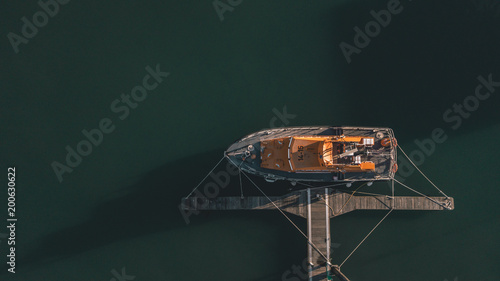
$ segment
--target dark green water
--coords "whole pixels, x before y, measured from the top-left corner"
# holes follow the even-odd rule
[[[419,166],[449,195],[455,198],[456,209],[451,212],[393,212],[341,269],[353,280],[435,281],[454,280],[499,280],[499,187],[499,86],[454,130],[442,114],[474,93],[480,75],[500,82],[500,4],[496,1],[401,1],[402,10],[348,64],[338,45],[343,42],[353,45],[354,26],[362,28],[373,18],[369,11],[386,9],[388,1],[244,1],[220,20],[211,1],[69,1],[15,53],[7,35],[11,32],[21,35],[22,17],[32,18],[41,8],[35,1],[1,2],[1,115],[0,146],[2,170],[7,177],[7,167],[16,166],[16,274],[11,274],[2,266],[0,280],[111,280],[123,267],[134,280],[282,280],[284,273],[306,257],[306,241],[278,212],[235,212],[203,214],[191,217],[191,223],[186,225],[177,207],[181,197],[187,195],[222,156],[223,149],[240,136],[269,126],[284,106],[293,116],[287,125],[344,125],[387,126],[393,128],[401,146],[408,152],[418,149],[414,141],[429,138],[435,128],[443,128],[448,138]],[[333,261],[339,264],[382,217],[384,212],[359,212],[332,219]],[[65,164],[67,144],[74,149],[85,137],[81,131],[97,128],[102,118],[110,118],[114,129],[60,182],[50,165],[55,161]],[[170,74],[125,116],[123,111],[114,112],[110,104],[142,83],[146,66],[157,67]],[[439,194],[415,173],[404,182],[427,194]],[[7,234],[7,180],[1,193],[1,234]],[[0,235],[0,259],[5,266],[8,247],[6,237]],[[270,193],[277,193],[282,187],[258,182]],[[238,191],[238,180],[234,177],[225,192]],[[305,229],[305,221],[295,218],[298,225]],[[246,192],[256,192],[247,183]],[[383,184],[375,188],[389,191]],[[275,126],[284,125],[278,118]],[[395,193],[405,194],[400,187]]]

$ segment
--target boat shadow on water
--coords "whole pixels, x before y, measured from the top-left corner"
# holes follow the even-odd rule
[[[179,208],[181,198],[187,196],[192,189],[202,180],[204,176],[222,156],[223,149],[183,158],[159,167],[147,173],[135,183],[116,192],[124,195],[117,196],[113,194],[91,210],[88,219],[80,223],[54,232],[43,237],[38,241],[37,246],[18,259],[18,263],[24,266],[35,268],[64,259],[117,242],[181,227],[187,227]],[[197,215],[190,216],[190,224],[209,223],[222,217],[241,217],[243,212],[218,212],[214,217],[210,211],[204,211]],[[220,189],[219,196],[240,195],[239,176],[231,176],[227,187]],[[285,194],[291,186],[287,183],[275,183],[269,193]],[[258,195],[255,189],[251,190],[247,181],[244,195]],[[213,172],[218,174],[226,169],[226,160]],[[264,180],[255,178],[259,184],[265,184]],[[200,187],[201,191],[210,178],[209,177]],[[260,215],[247,213],[246,214],[254,217]],[[196,159],[194,168],[192,160]],[[265,220],[267,216],[260,216]]]

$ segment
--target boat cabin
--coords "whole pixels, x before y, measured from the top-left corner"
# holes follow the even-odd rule
[[[297,136],[260,141],[261,155],[261,162],[260,166],[264,168],[290,172],[323,172],[327,171],[338,172],[366,172],[375,170],[375,164],[371,161],[366,161],[366,148],[373,146],[374,142],[374,138],[370,137],[346,136]]]

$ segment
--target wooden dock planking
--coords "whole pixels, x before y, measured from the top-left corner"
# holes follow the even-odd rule
[[[307,203],[308,213],[307,219],[308,223],[308,237],[309,241],[308,246],[308,268],[309,280],[327,280],[327,274],[330,270],[329,262],[330,260],[330,227],[329,223],[330,217],[330,213],[329,208],[321,198],[328,200],[330,191],[327,187],[322,189],[307,190],[308,205]]]
[[[438,197],[430,197],[434,202],[424,197],[406,196],[396,196],[392,199],[391,196],[352,196],[346,193],[337,193],[330,195],[329,204],[335,211],[335,216],[347,213],[356,210],[388,210],[392,208],[395,210],[423,210],[432,211],[447,210],[444,206],[448,206],[449,210],[454,210],[454,198]]]
[[[396,210],[445,210],[443,205],[448,206],[450,210],[454,209],[454,199],[443,197],[429,197],[433,200],[442,204],[440,205],[424,197],[406,196],[396,196],[392,198],[389,196],[351,196],[349,193],[337,192],[329,195],[328,204],[334,211],[335,215],[330,214],[331,217],[336,216],[357,210],[388,210],[393,207]],[[274,210],[275,206],[265,197],[241,197],[219,197],[212,199],[191,197],[182,199],[182,208],[186,210]],[[307,191],[304,190],[291,193],[281,197],[268,197],[281,209],[289,213],[306,218],[307,218]],[[313,209],[318,208],[323,208],[326,206],[324,202],[312,197],[313,203],[319,203],[319,205],[313,204]],[[321,189],[312,189],[314,194]],[[334,190],[329,189],[330,193]]]
[[[331,266],[330,261],[330,218],[357,210],[388,210],[392,208],[396,210],[429,210],[436,211],[448,209],[454,210],[454,198],[434,197],[397,196],[393,197],[384,195],[376,196],[358,196],[328,188],[313,188],[293,192],[283,196],[265,197],[260,196],[244,197],[219,197],[210,199],[205,197],[200,198],[192,197],[182,199],[181,208],[185,210],[276,210],[275,205],[284,211],[307,219],[308,253],[308,267],[309,280],[320,281],[327,280],[328,273],[336,275],[341,280],[349,280],[340,271],[339,267]]]

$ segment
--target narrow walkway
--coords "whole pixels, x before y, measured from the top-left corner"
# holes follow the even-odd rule
[[[454,199],[451,197],[430,197],[428,198],[416,196],[397,196],[393,197],[385,195],[375,196],[352,196],[348,193],[343,193],[329,188],[328,205],[333,209],[334,215],[330,210],[330,217],[341,215],[356,210],[388,210],[392,208],[395,210],[425,210],[427,211],[454,210]],[[258,196],[251,196],[243,198],[239,197],[218,197],[213,199],[196,197],[182,198],[181,204],[181,208],[185,210],[276,210],[276,208],[266,197]],[[283,211],[306,218],[308,217],[308,201],[307,190],[301,190],[279,197],[268,197],[278,207]],[[319,193],[324,197],[324,188],[309,189],[315,194]],[[318,203],[324,207],[326,206],[323,200],[320,198]],[[313,198],[312,203],[318,201],[318,198]]]
[[[309,279],[311,281],[327,280],[327,275],[330,270],[329,260],[330,258],[330,217],[331,213],[329,208],[323,199],[328,200],[330,190],[327,188],[322,189],[307,189],[308,201],[307,207],[308,235],[309,239],[316,247],[316,249],[309,243],[308,247]]]

